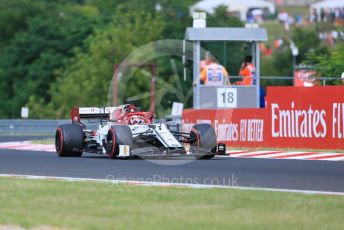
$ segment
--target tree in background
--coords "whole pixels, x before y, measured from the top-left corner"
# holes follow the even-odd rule
[[[158,11],[155,4],[143,4],[144,14],[140,6],[141,2],[136,5],[137,10],[133,10],[132,5],[120,4],[117,10],[112,11],[112,20],[108,19],[111,14],[108,10],[108,2],[86,1],[98,9],[107,9],[105,14],[100,17],[101,25],[96,31],[95,35],[90,35],[86,40],[83,50],[76,49],[71,58],[67,59],[64,67],[56,71],[58,76],[49,89],[49,101],[44,100],[38,95],[33,95],[28,99],[32,117],[40,118],[49,117],[59,118],[68,116],[71,106],[83,106],[106,105],[107,99],[108,87],[114,71],[114,65],[119,63],[133,50],[151,41],[162,38],[184,38],[185,28],[191,25],[192,20],[188,11],[188,3],[172,2],[159,1],[160,7]],[[126,95],[134,96],[140,93],[149,91],[150,85],[150,79],[137,72],[126,87]],[[170,60],[155,59],[159,78],[173,85],[177,84],[172,70]],[[229,16],[222,10],[217,10],[214,16],[209,16],[210,25],[217,26],[243,26],[238,19]],[[165,108],[170,108],[173,101],[179,101],[175,94],[159,94],[161,106]],[[188,77],[187,81],[183,83],[183,90],[186,95],[191,86],[192,78]],[[144,97],[139,104],[144,109],[149,109],[149,97]],[[212,51],[223,53],[223,45],[212,47]],[[232,55],[231,63],[236,61],[241,62],[241,58],[236,58]],[[182,70],[182,65],[177,61],[178,70]],[[164,116],[167,112],[160,112]],[[162,92],[158,85],[158,91]]]
[[[68,61],[68,64],[63,68],[58,69],[56,82],[52,83],[49,91],[49,95],[51,99],[42,112],[41,108],[45,106],[46,102],[39,97],[32,95],[29,100],[29,106],[31,109],[34,117],[65,117],[73,106],[85,106],[106,105],[109,85],[112,78],[115,64],[120,62],[132,51],[136,48],[146,43],[159,38],[162,32],[164,25],[160,18],[149,13],[137,12],[133,11],[128,13],[118,10],[110,23],[104,27],[98,30],[86,40],[86,50],[78,49],[74,50],[74,57]],[[128,90],[139,92],[141,86],[147,84],[147,80],[138,78],[135,84],[128,86]]]
[[[333,84],[338,85],[343,83],[340,80],[341,75],[344,71],[344,43],[342,43],[337,46],[334,47],[330,52],[323,54],[318,54],[315,52],[311,52],[307,55],[307,59],[305,61],[306,64],[310,65],[314,65],[316,70],[319,75],[323,77],[327,77],[338,78],[338,80],[329,82],[326,83],[329,84]]]
[[[1,37],[0,44],[1,49],[8,41],[14,37],[17,32],[25,30],[28,26],[28,20],[33,17],[44,12],[45,8],[45,4],[40,1],[26,0],[19,0],[13,1],[1,0],[0,3],[1,7],[0,8],[0,39]]]
[[[35,0],[20,0],[14,1],[0,0],[0,23],[1,27],[0,56],[0,90],[2,94],[0,102],[0,117],[19,117],[21,106],[30,105],[30,117],[43,117],[47,115],[55,117],[59,114],[64,117],[66,116],[64,106],[70,105],[63,102],[75,100],[73,104],[82,103],[85,96],[81,91],[75,94],[69,93],[70,87],[66,86],[69,78],[70,83],[80,83],[76,74],[91,73],[94,81],[108,79],[112,76],[114,63],[119,63],[121,59],[133,49],[142,44],[165,36],[169,38],[180,38],[184,36],[185,23],[190,24],[191,19],[188,14],[188,8],[195,0],[175,0],[171,1],[163,0],[146,1],[136,0],[127,1],[121,0],[61,0],[57,1]],[[87,105],[96,103],[104,104],[105,91],[103,87],[93,89],[92,95],[98,100],[85,101]],[[126,21],[118,19],[126,12],[132,12],[132,18],[125,17]],[[62,90],[57,87],[61,83],[65,84],[66,90]],[[148,14],[161,16],[147,19]],[[99,47],[104,49],[99,51],[104,53],[96,53]],[[111,40],[106,40],[106,36],[112,36]],[[101,42],[116,43],[113,45]],[[121,14],[116,9],[122,9]],[[86,85],[86,90],[92,86]],[[147,12],[146,16],[140,12]],[[110,53],[115,49],[116,53]],[[163,26],[162,20],[166,22]],[[127,23],[125,26],[120,23]],[[98,87],[97,83],[89,83],[94,84]],[[82,70],[86,66],[86,71]],[[99,74],[96,79],[95,74]]]
[[[50,100],[50,96],[48,92],[51,82],[55,81],[56,76],[55,70],[66,66],[65,59],[73,57],[73,47],[82,47],[85,38],[92,33],[95,22],[94,17],[98,14],[97,10],[89,6],[67,5],[56,5],[53,3],[48,3],[40,6],[44,8],[41,12],[26,19],[26,29],[20,30],[15,33],[12,38],[5,42],[1,51],[0,64],[0,89],[2,93],[2,99],[0,102],[0,116],[11,117],[19,116],[20,107],[26,104],[30,95],[37,95],[41,100],[46,102]]]

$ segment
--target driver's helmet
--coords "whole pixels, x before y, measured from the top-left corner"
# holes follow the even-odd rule
[[[122,109],[122,113],[124,114],[132,112],[136,112],[138,111],[136,107],[134,105],[128,104],[130,105],[124,105]]]

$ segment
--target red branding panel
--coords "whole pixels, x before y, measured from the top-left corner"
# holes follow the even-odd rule
[[[267,105],[267,130],[271,132],[266,134],[269,146],[297,148],[332,149],[344,149],[344,87],[340,86],[329,86],[327,87],[311,87],[307,88],[301,87],[272,87],[268,88]]]
[[[219,142],[224,142],[228,145],[234,147],[260,147],[277,148],[318,149],[344,149],[344,86],[329,86],[325,87],[269,87],[267,91],[267,109],[234,109],[212,110],[183,110],[183,131],[188,132],[194,123],[211,123],[215,129],[217,136]]]
[[[265,109],[235,109],[213,110],[209,109],[205,110],[183,110],[183,132],[189,132],[194,124],[201,123],[208,123],[212,124],[216,132],[218,141],[234,147],[253,147],[264,146],[264,141],[265,117],[266,113]]]

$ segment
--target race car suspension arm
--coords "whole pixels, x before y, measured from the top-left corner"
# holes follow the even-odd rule
[[[195,138],[191,138],[189,133],[179,132],[171,131],[171,132],[176,138],[185,143],[188,143],[196,141],[193,139]]]

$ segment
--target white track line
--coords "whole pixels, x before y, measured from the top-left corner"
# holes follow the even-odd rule
[[[41,176],[27,175],[5,174],[0,174],[0,177],[11,178],[29,179],[44,180],[54,180],[74,182],[96,182],[105,183],[111,185],[123,184],[130,185],[140,186],[163,187],[178,187],[183,188],[206,189],[212,189],[216,188],[231,189],[243,190],[264,191],[277,192],[294,193],[298,193],[312,195],[333,195],[344,196],[344,192],[319,191],[306,190],[288,189],[263,188],[257,187],[228,186],[222,185],[214,185],[198,184],[176,183],[157,182],[147,181],[135,181],[127,180],[105,179],[84,178],[66,177],[61,177]]]

